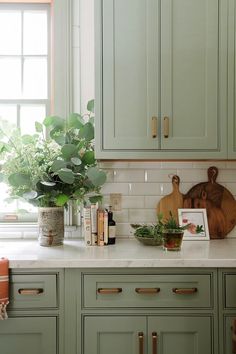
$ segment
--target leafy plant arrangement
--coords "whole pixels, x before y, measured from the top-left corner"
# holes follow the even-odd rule
[[[70,200],[85,201],[88,197],[93,203],[101,198],[100,189],[106,180],[106,174],[98,168],[96,160],[94,156],[94,147],[93,143],[94,135],[94,101],[90,100],[87,106],[89,114],[83,115],[72,113],[67,120],[57,116],[50,116],[45,118],[42,124],[38,122],[35,123],[36,133],[31,135],[21,135],[19,130],[14,130],[9,137],[1,128],[0,133],[0,152],[2,164],[0,179],[9,185],[9,192],[12,199],[19,199],[40,207],[66,206]],[[88,119],[85,121],[85,115]]]
[[[181,227],[174,217],[171,211],[169,213],[170,215],[168,219],[163,222],[163,230],[164,232],[167,231],[171,233],[182,232],[187,229],[191,225],[189,224],[182,226]]]
[[[163,225],[162,218],[163,218],[162,214],[159,214],[157,218],[157,223],[155,224],[131,224],[131,227],[135,230],[134,232],[134,236],[141,241],[145,242],[145,239],[150,239],[146,241],[146,243],[151,244],[158,245],[162,243],[162,239]],[[153,242],[150,241],[154,240],[153,241]]]

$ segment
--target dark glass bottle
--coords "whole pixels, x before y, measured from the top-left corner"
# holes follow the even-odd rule
[[[113,219],[113,212],[111,210],[111,206],[109,206],[108,217],[108,244],[115,244],[116,238],[116,223]]]

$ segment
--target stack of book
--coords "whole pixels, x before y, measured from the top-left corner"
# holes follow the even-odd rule
[[[104,208],[98,208],[98,204],[93,204],[89,207],[84,207],[84,235],[85,243],[87,246],[94,245],[103,246],[108,244],[108,210]]]

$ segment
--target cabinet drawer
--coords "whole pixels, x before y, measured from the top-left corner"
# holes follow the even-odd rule
[[[99,307],[103,308],[120,307],[127,307],[131,308],[140,307],[148,308],[159,307],[167,308],[171,307],[176,308],[207,308],[213,306],[213,298],[210,274],[188,275],[124,275],[107,275],[83,274],[83,306],[86,308]]]
[[[57,278],[56,274],[52,274],[48,275],[44,274],[23,274],[19,275],[12,275],[10,278],[10,300],[9,309],[28,309],[37,308],[53,308],[57,307]]]
[[[225,283],[224,290],[224,299],[225,299],[224,303],[226,308],[236,308],[236,273],[231,273],[233,274],[224,274],[224,285]]]

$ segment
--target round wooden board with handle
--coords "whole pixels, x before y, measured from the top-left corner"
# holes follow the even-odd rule
[[[179,176],[175,175],[172,177],[172,181],[173,191],[168,195],[167,195],[161,199],[157,205],[157,214],[161,213],[163,215],[163,219],[165,220],[169,218],[171,212],[174,218],[178,221],[178,210],[179,208],[183,208],[183,195],[179,190],[180,179]]]
[[[208,181],[200,183],[192,187],[186,195],[184,195],[183,208],[206,208],[207,213],[210,238],[214,239],[218,239],[223,238],[233,229],[236,224],[236,202],[232,194],[223,186],[217,183],[216,180],[218,173],[218,168],[213,166],[208,168]]]

